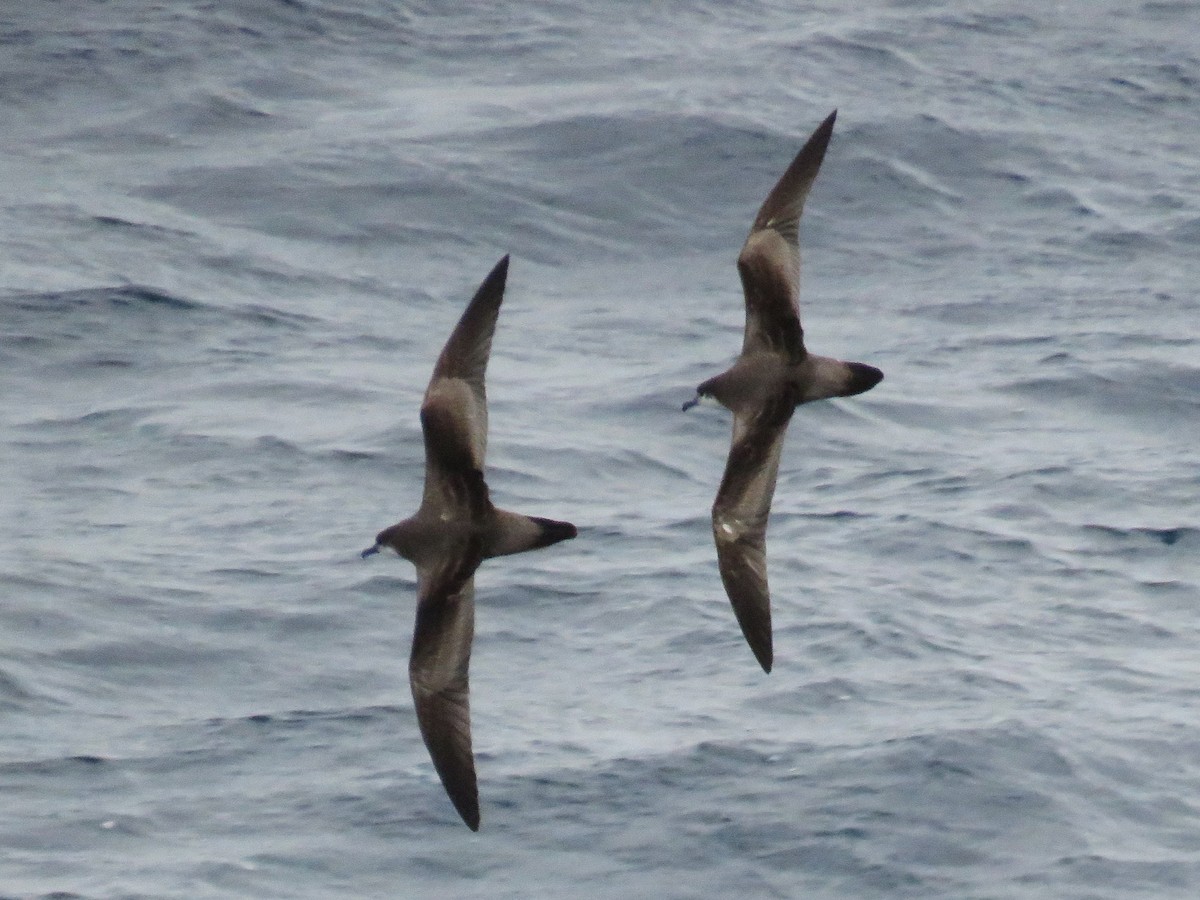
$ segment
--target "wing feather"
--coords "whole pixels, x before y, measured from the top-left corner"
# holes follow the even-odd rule
[[[765,350],[784,354],[795,363],[804,357],[803,333],[799,318],[799,222],[805,201],[822,163],[832,133],[836,109],[814,132],[762,204],[738,259],[738,269],[743,284],[747,316],[742,353]]]
[[[444,515],[462,519],[483,511],[491,504],[482,471],[483,461],[478,457],[471,437],[469,424],[462,412],[463,405],[472,403],[471,396],[461,381],[443,381],[436,392],[431,389],[421,410],[426,463],[423,506],[437,509]]]
[[[745,638],[765,671],[770,671],[773,660],[771,617],[766,565],[765,536],[786,430],[794,405],[789,398],[782,398],[752,417],[735,416],[734,436],[722,481],[712,509],[712,526],[722,580]]]
[[[464,579],[461,571],[444,573],[422,581],[410,660],[410,683],[421,733],[435,768],[454,806],[469,827],[477,831],[480,819],[477,783],[472,748],[469,705],[469,664],[474,631],[473,568]]]
[[[441,396],[450,395],[454,400],[460,428],[464,431],[478,468],[482,468],[486,452],[488,424],[485,378],[496,323],[504,294],[509,258],[506,254],[497,264],[481,284],[448,339],[435,366],[423,404],[423,408]],[[470,403],[464,402],[464,397],[470,397]]]
[[[485,279],[457,323],[439,357],[422,403],[421,417],[426,453],[425,504],[437,504],[443,511],[452,511],[477,498],[462,490],[463,481],[473,484],[482,477],[486,453],[488,422],[485,380],[492,339],[505,287],[509,257],[505,256]]]

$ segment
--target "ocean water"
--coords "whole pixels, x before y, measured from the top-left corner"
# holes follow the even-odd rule
[[[1200,887],[1200,87],[1198,1],[650,3],[538,0],[518,5],[322,0],[145,3],[73,1],[0,10],[0,616],[0,898],[635,897],[1193,898]],[[484,824],[471,834],[447,802],[418,733],[406,680],[416,581],[410,564],[357,552],[419,502],[423,455],[417,409],[435,357],[475,286],[504,252],[514,256],[490,365],[489,485],[501,506],[578,523],[578,540],[485,564],[478,573],[472,712]],[[865,396],[804,407],[791,422],[768,537],[777,665],[762,674],[739,633],[718,577],[707,517],[729,443],[729,414],[714,406],[679,412],[698,382],[724,368],[740,348],[743,315],[734,259],[760,201],[812,129],[835,107],[838,127],[802,223],[804,325],[811,350],[881,366],[887,379]]]

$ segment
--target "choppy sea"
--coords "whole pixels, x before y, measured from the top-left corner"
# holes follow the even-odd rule
[[[1132,898],[1195,897],[1200,885],[1200,3],[1193,0],[753,2],[254,0],[5,4],[0,19],[0,898]],[[472,708],[484,825],[472,835],[450,807],[417,731],[406,678],[416,579],[404,560],[358,557],[377,531],[416,508],[423,474],[418,405],[438,351],[476,285],[503,253],[513,259],[490,367],[489,484],[498,505],[579,524],[578,540],[485,564],[478,573]],[[765,676],[742,640],[718,577],[707,517],[729,444],[729,414],[714,405],[680,413],[698,382],[724,368],[740,348],[743,310],[734,259],[759,203],[811,130],[835,107],[838,127],[802,223],[804,325],[811,350],[882,367],[887,379],[867,395],[803,407],[791,422],[768,537],[777,662]]]

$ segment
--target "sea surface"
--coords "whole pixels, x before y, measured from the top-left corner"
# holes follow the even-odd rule
[[[0,898],[1183,898],[1200,894],[1200,6],[1196,0],[756,2],[257,0],[165,2],[4,3],[0,31]],[[513,259],[489,369],[489,486],[499,506],[577,523],[577,540],[484,564],[478,573],[472,711],[484,823],[473,835],[451,808],[419,736],[406,679],[416,578],[405,560],[357,553],[419,502],[424,468],[418,406],[437,354],[478,282],[504,253]],[[730,414],[712,403],[681,413],[696,384],[726,367],[740,349],[744,310],[734,260],[760,202],[813,128],[836,107],[837,129],[802,222],[804,327],[810,350],[880,366],[887,378],[868,394],[799,409],[785,448],[768,536],[776,668],[764,675],[741,637],[717,574],[708,513],[730,443]]]

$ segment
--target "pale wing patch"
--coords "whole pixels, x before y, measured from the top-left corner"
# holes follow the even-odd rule
[[[736,526],[732,523],[728,517],[718,516],[719,529],[717,533],[717,539],[724,541],[735,541],[739,537],[743,530],[740,523]]]

